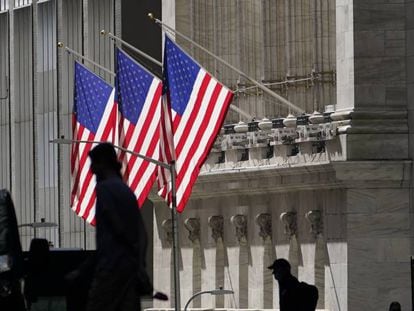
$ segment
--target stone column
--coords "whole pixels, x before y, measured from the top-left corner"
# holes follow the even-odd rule
[[[294,211],[289,211],[281,214],[280,219],[284,226],[284,232],[286,236],[289,240],[289,252],[288,259],[291,265],[291,272],[294,276],[298,277],[298,271],[300,248],[298,244],[297,237],[297,213]]]
[[[171,27],[175,29],[176,24],[176,20],[175,15],[176,17],[175,8],[175,0],[162,0],[162,10],[161,8],[162,16],[162,21],[167,24]]]
[[[263,252],[263,295],[263,309],[273,309],[273,279],[272,275],[267,267],[271,265],[273,261],[273,254],[272,247],[273,249],[272,236],[272,222],[271,215],[267,213],[261,213],[256,216],[256,224],[260,227],[259,236],[262,238],[264,251]]]
[[[410,197],[409,184],[410,178],[411,162],[397,161],[370,161],[336,164],[337,176],[346,186],[344,202],[346,229],[347,254],[346,263],[347,282],[344,282],[340,274],[336,274],[335,281],[346,285],[347,291],[340,290],[339,300],[343,310],[345,306],[350,310],[377,310],[384,306],[388,306],[391,301],[399,301],[404,309],[409,309],[411,305],[411,296],[410,263],[412,233],[411,232]]]
[[[413,153],[411,138],[413,96],[412,88],[414,67],[413,50],[414,1],[391,1],[346,0],[337,2],[337,68],[338,76],[337,109],[347,110],[353,125],[343,132],[342,141],[346,155],[347,162],[335,164],[338,179],[344,181],[346,220],[347,260],[347,290],[339,294],[341,309],[358,310],[377,310],[386,307],[394,300],[399,301],[404,309],[411,308],[409,257],[412,249],[411,210],[413,199],[411,187],[408,182],[412,175],[411,161]],[[333,117],[334,119],[347,112],[336,112]]]
[[[336,110],[343,109],[352,109],[354,105],[354,35],[353,31],[354,27],[353,18],[354,13],[353,9],[354,5],[354,0],[346,0],[342,1],[337,1],[336,8],[336,44],[337,76],[337,101]]]
[[[161,234],[162,238],[161,244],[162,242],[168,249],[162,249],[162,254],[160,259],[162,263],[162,267],[165,267],[164,271],[161,275],[165,285],[165,288],[169,288],[169,303],[173,305],[175,295],[174,288],[174,274],[173,251],[172,244],[173,246],[172,219],[167,219],[162,222],[162,230]],[[156,256],[153,257],[157,258]]]
[[[225,278],[224,274],[225,260],[225,251],[223,241],[224,230],[223,225],[224,221],[223,216],[219,215],[216,215],[209,217],[208,222],[211,229],[211,235],[214,240],[216,244],[215,267],[215,288],[219,288],[220,286],[224,286]],[[224,296],[218,294],[215,298],[215,308],[224,308]]]
[[[231,221],[235,228],[235,234],[239,243],[239,258],[238,265],[239,263],[238,284],[238,300],[239,304],[238,308],[244,309],[248,308],[248,287],[249,283],[248,276],[248,266],[249,262],[248,257],[247,229],[247,216],[239,214],[231,217]]]
[[[314,274],[315,286],[317,286],[319,292],[319,296],[317,308],[320,309],[325,309],[325,269],[326,261],[325,257],[326,249],[326,242],[323,236],[323,214],[321,210],[312,210],[306,213],[305,218],[309,221],[311,228],[309,232],[315,242]]]
[[[348,114],[352,120],[352,127],[345,131],[347,156],[348,160],[361,159],[408,159],[408,146],[407,105],[410,101],[407,96],[407,78],[414,68],[410,61],[405,48],[409,42],[405,19],[412,20],[414,16],[410,16],[409,5],[401,1],[395,2],[360,0],[337,1],[337,105],[336,110],[343,110],[333,114],[333,119],[337,119],[344,115]]]
[[[201,291],[201,262],[202,258],[201,257],[200,234],[200,218],[187,218],[184,223],[185,227],[189,233],[188,237],[191,242],[193,247],[192,264],[192,294],[194,294]],[[201,300],[199,296],[193,300],[192,305],[193,308],[201,308]]]

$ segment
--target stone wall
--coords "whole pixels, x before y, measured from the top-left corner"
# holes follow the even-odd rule
[[[218,298],[206,297],[193,303],[193,307],[240,308],[274,309],[278,307],[278,288],[265,267],[275,258],[288,258],[292,264],[294,274],[301,280],[318,285],[320,296],[318,308],[333,310],[356,310],[363,305],[365,310],[375,310],[394,300],[409,304],[409,261],[410,246],[409,187],[411,162],[402,160],[346,161],[349,154],[346,132],[352,129],[353,115],[335,112],[324,116],[319,115],[297,118],[276,119],[226,126],[204,166],[187,208],[180,218],[181,268],[182,305],[195,292],[224,286],[235,291],[235,295]],[[169,211],[161,201],[155,207],[154,250],[154,282],[172,295],[171,248],[167,232],[171,227]],[[158,307],[169,307],[169,303],[154,305]],[[190,228],[190,235],[187,239],[185,228]]]
[[[182,305],[195,291],[215,288],[220,285],[233,289],[236,294],[223,297],[205,297],[193,303],[193,308],[278,309],[278,288],[265,269],[268,262],[277,257],[289,258],[296,276],[318,286],[320,295],[318,308],[332,310],[386,310],[392,301],[400,301],[403,310],[411,307],[411,288],[410,257],[413,245],[412,142],[412,59],[414,3],[410,1],[363,0],[317,1],[312,14],[308,15],[302,1],[263,1],[252,9],[253,1],[233,2],[220,6],[219,2],[191,1],[192,5],[186,6],[187,0],[175,1],[176,27],[226,57],[258,79],[267,75],[275,79],[308,69],[309,60],[319,54],[323,63],[334,55],[335,83],[327,88],[336,92],[336,96],[322,96],[324,84],[306,85],[275,90],[306,110],[307,115],[282,119],[288,111],[271,108],[261,94],[247,93],[238,97],[236,104],[257,117],[255,122],[237,124],[238,118],[231,114],[225,126],[204,166],[187,208],[180,217],[181,271]],[[169,218],[169,210],[156,199],[154,237],[154,282],[168,293],[171,289],[171,248],[166,239],[162,223]],[[310,48],[302,30],[310,15],[326,22],[325,9],[335,16],[335,34],[331,35],[328,25],[321,27],[322,39]],[[214,73],[231,86],[236,77],[221,70],[201,53],[187,46]],[[186,238],[186,219],[200,227],[200,239]],[[209,24],[220,25],[224,35],[216,36]],[[223,222],[222,234],[210,224]],[[156,303],[155,308],[172,307],[169,303]],[[331,113],[309,115],[314,109]],[[310,37],[319,38],[314,31]],[[257,52],[262,43],[265,48]],[[316,53],[307,55],[308,49]]]
[[[174,15],[166,21],[175,28],[251,77],[263,83],[309,113],[315,110],[323,111],[326,105],[336,105],[335,15],[335,0],[319,0],[313,1],[303,0],[293,1],[281,0],[245,1],[229,0],[225,1],[187,0],[175,0]],[[256,118],[275,116],[286,116],[289,111],[275,99],[265,94],[244,77],[214,59],[206,53],[177,36],[177,41],[210,72],[235,92],[233,103]],[[236,122],[244,118],[231,110],[227,117],[227,122]],[[166,7],[171,14],[171,1],[164,1]]]

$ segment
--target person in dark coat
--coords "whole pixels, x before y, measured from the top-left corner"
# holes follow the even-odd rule
[[[25,309],[24,299],[21,290],[20,280],[23,278],[23,258],[17,224],[16,216],[13,203],[10,194],[7,190],[0,190],[0,310],[5,311],[20,311]]]
[[[299,282],[298,279],[291,274],[291,267],[288,261],[284,259],[276,259],[272,265],[267,268],[273,271],[272,272],[279,285],[279,299],[280,311],[315,311],[318,298],[318,291],[316,287],[303,282]]]
[[[114,147],[108,143],[101,143],[91,150],[89,154],[91,161],[91,170],[96,176],[97,183],[96,188],[96,241],[97,245],[94,274],[88,296],[87,311],[119,311],[140,310],[139,285],[138,272],[145,268],[145,256],[147,244],[147,234],[145,230],[143,220],[138,207],[136,197],[128,186],[122,181],[120,173],[121,165],[118,161]]]

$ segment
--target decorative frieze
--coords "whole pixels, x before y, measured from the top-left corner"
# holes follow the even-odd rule
[[[330,159],[337,161],[345,159],[342,143],[338,135],[347,132],[351,125],[352,114],[326,112],[324,113],[315,112],[311,115],[291,116],[284,118],[266,119],[243,123],[225,125],[214,143],[213,149],[202,170],[213,171],[217,169],[230,168],[247,166],[280,165],[316,163],[325,163],[329,160],[326,154],[331,154]]]
[[[184,223],[185,227],[189,232],[189,233],[188,237],[190,241],[194,243],[200,240],[200,222],[199,218],[187,218]]]
[[[284,225],[284,231],[285,235],[289,238],[296,235],[297,231],[297,213],[293,211],[288,211],[290,212],[285,212],[280,215],[280,219],[281,221]]]
[[[236,236],[239,242],[239,243],[248,241],[247,240],[247,217],[244,215],[239,214],[231,217],[231,222],[234,226],[236,230]]]
[[[219,238],[221,238],[223,241],[224,225],[223,227],[224,221],[223,216],[219,215],[213,215],[215,216],[210,216],[208,219],[208,223],[212,231],[212,237],[215,241],[216,243]]]
[[[271,215],[267,213],[261,213],[256,216],[256,223],[259,227],[260,229],[259,234],[262,238],[264,240],[272,236],[272,222]]]

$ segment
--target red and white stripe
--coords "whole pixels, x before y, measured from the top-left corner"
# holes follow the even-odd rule
[[[148,157],[155,159],[159,159],[159,133],[160,111],[162,92],[162,84],[160,80],[154,78],[151,85],[142,110],[136,125],[128,121],[127,119],[120,116],[120,143],[122,147]],[[125,181],[130,187],[137,197],[138,204],[141,208],[147,197],[156,178],[156,174],[157,166],[154,164],[137,157],[129,153],[121,152],[120,157],[123,164],[123,176]]]
[[[71,162],[72,187],[71,194],[71,208],[81,217],[90,223],[95,224],[95,206],[96,196],[95,191],[96,181],[90,169],[90,160],[88,156],[89,151],[97,144],[81,143],[76,143],[72,145]],[[73,136],[73,140],[84,140],[104,142],[110,142],[117,145],[117,105],[114,100],[115,94],[115,89],[113,89],[109,98],[102,118],[99,125],[97,133],[92,133],[78,122],[74,116],[72,120]]]
[[[182,116],[173,113],[172,117],[173,121],[174,141],[176,160],[177,211],[182,212],[190,196],[192,188],[198,176],[201,167],[208,155],[219,131],[222,125],[233,95],[231,91],[213,78],[202,68],[197,76],[189,102]],[[162,181],[159,194],[164,198],[169,201],[171,188],[169,182]],[[164,172],[165,176],[170,173]]]
[[[175,115],[174,111],[171,110],[169,103],[168,95],[164,95],[162,99],[161,119],[160,124],[160,150],[159,161],[170,164],[172,160],[175,160],[175,153],[173,139],[172,121],[173,119],[172,115],[176,116]],[[159,195],[163,197],[167,200],[166,194],[167,188],[171,188],[171,178],[170,171],[160,166],[158,168],[158,178],[157,176],[158,183]]]

